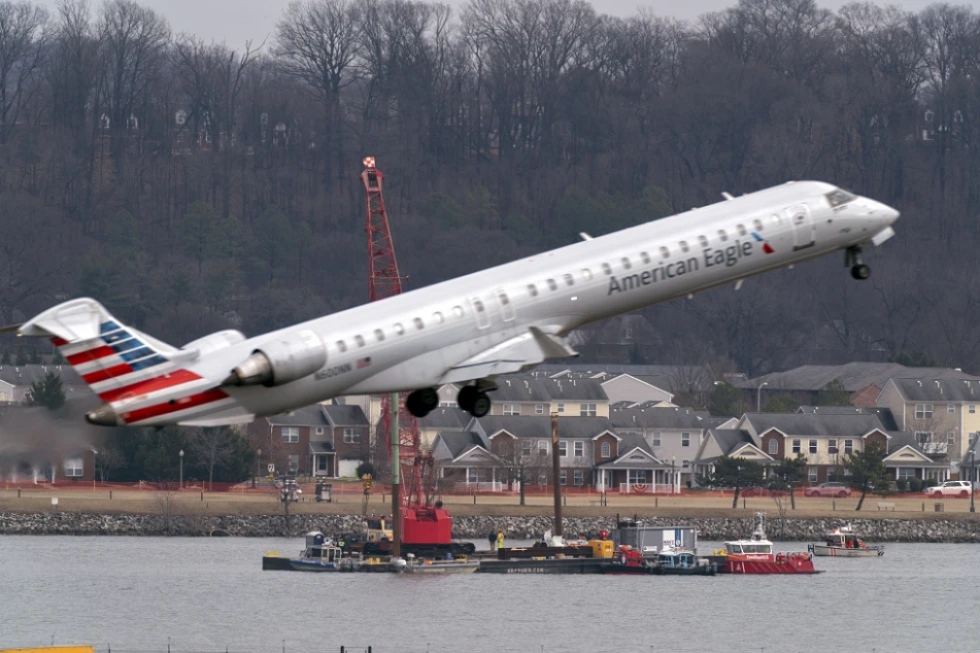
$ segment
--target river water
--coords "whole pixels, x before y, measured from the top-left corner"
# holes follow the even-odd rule
[[[0,648],[92,643],[98,652],[320,653],[372,647],[374,653],[522,652],[738,653],[761,652],[919,653],[974,650],[980,635],[980,544],[888,544],[885,557],[874,559],[816,558],[816,564],[824,573],[814,576],[740,576],[694,577],[480,574],[426,578],[386,574],[319,574],[261,571],[261,557],[267,549],[293,555],[303,544],[297,539],[61,537],[0,536]],[[776,549],[799,550],[806,544],[780,543]],[[716,543],[701,542],[702,552]]]

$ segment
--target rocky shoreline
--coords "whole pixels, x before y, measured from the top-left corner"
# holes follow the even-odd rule
[[[107,515],[61,512],[40,513],[0,513],[0,535],[32,535],[197,536],[224,535],[242,537],[300,537],[310,530],[320,530],[333,538],[359,530],[360,517],[355,516],[331,515],[291,515],[287,521],[283,515],[225,516],[148,515]],[[799,518],[768,515],[767,535],[775,541],[816,541],[834,527],[849,523],[870,542],[980,543],[980,520],[960,518],[913,519],[889,518]],[[454,537],[482,539],[492,530],[503,530],[509,539],[536,539],[553,526],[549,517],[512,517],[454,516]],[[646,517],[641,520],[648,525],[680,525],[697,527],[700,540],[717,541],[748,535],[754,528],[754,517],[748,515],[738,518],[678,518]],[[567,518],[563,521],[565,534],[572,537],[593,536],[601,530],[615,528],[614,517],[596,518]]]

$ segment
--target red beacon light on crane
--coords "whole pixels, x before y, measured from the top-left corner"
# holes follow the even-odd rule
[[[366,156],[362,161],[365,168],[372,169],[376,168],[376,162],[374,156]]]

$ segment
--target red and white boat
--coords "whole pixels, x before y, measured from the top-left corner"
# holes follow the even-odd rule
[[[819,573],[814,567],[811,553],[803,551],[799,552],[773,552],[773,544],[766,536],[764,529],[764,513],[757,513],[758,523],[750,539],[740,539],[732,541],[726,541],[723,553],[724,561],[724,569],[725,573],[750,574],[812,574]]]

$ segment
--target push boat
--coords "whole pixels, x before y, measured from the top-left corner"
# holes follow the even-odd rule
[[[702,557],[696,556],[694,552],[683,549],[667,549],[658,553],[653,573],[661,575],[702,575],[713,576],[718,572],[716,564]]]
[[[811,552],[784,552],[774,553],[773,544],[765,534],[764,514],[757,513],[758,523],[752,534],[750,539],[740,539],[724,542],[724,549],[719,554],[724,560],[724,571],[728,573],[749,574],[812,574],[819,573],[814,567]]]
[[[879,557],[883,555],[885,547],[881,545],[868,545],[858,536],[849,524],[836,528],[826,535],[825,544],[808,544],[808,551],[815,556],[858,557]]]
[[[340,572],[361,571],[364,561],[360,555],[350,555],[332,541],[324,536],[322,532],[312,531],[305,535],[306,545],[298,557],[292,558],[269,554],[263,557],[263,570],[283,570],[325,572]]]

